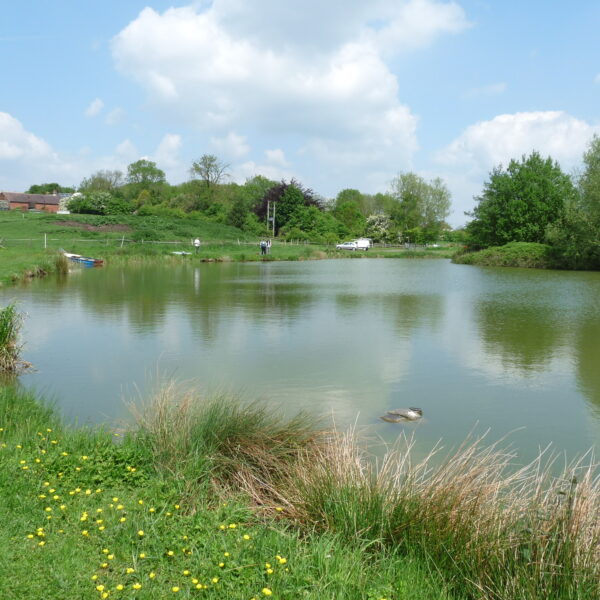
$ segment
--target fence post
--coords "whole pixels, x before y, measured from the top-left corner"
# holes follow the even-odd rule
[[[44,249],[48,248],[47,247],[47,235],[48,234],[44,233]]]
[[[124,243],[124,236],[123,234],[120,247],[122,248]]]

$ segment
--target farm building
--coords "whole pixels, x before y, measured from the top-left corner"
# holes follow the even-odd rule
[[[10,192],[0,192],[0,209],[8,209],[12,210],[19,209],[24,211],[31,210],[50,212],[56,213],[59,208],[60,195],[56,194],[49,195],[41,194],[33,194]]]

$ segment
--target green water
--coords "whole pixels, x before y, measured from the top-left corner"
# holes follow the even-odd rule
[[[374,438],[392,442],[401,431],[414,433],[423,452],[441,438],[446,447],[456,445],[472,430],[479,433],[489,430],[490,441],[506,435],[525,461],[549,444],[571,457],[587,450],[600,440],[600,274],[470,267],[439,260],[350,259],[298,262],[203,264],[187,260],[177,264],[79,269],[66,278],[34,281],[25,287],[2,291],[2,301],[16,299],[26,314],[24,358],[36,365],[36,371],[21,378],[23,383],[55,399],[66,415],[82,423],[130,419],[125,403],[145,395],[159,377],[172,377],[207,391],[226,389],[250,398],[264,398],[291,411],[302,408],[332,416],[340,427],[356,424]],[[378,420],[389,408],[422,406],[425,418],[417,424],[397,425]]]

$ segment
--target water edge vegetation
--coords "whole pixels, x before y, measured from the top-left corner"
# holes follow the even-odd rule
[[[110,598],[194,597],[200,593],[219,598],[305,598],[430,599],[596,599],[600,593],[599,524],[600,485],[592,458],[571,464],[558,477],[552,473],[552,459],[541,456],[529,466],[514,468],[511,454],[498,445],[485,446],[482,440],[471,440],[443,458],[434,451],[423,461],[412,463],[410,439],[392,449],[378,468],[353,433],[341,435],[307,414],[284,419],[270,407],[222,395],[207,399],[168,383],[139,413],[137,427],[125,433],[66,426],[41,400],[15,387],[6,386],[0,390],[0,481],[4,501],[0,509],[1,570],[12,575],[2,578],[3,597],[79,598],[83,596]]]

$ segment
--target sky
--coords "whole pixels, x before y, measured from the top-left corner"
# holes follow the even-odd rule
[[[275,180],[295,178],[323,198],[333,198],[345,187],[368,193],[385,192],[396,175],[412,170],[428,180],[441,176],[452,193],[451,226],[462,226],[492,168],[535,151],[557,160],[567,173],[576,173],[591,136],[600,132],[600,1],[518,0],[302,0],[208,0],[180,2],[124,0],[1,0],[0,32],[0,191],[24,191],[32,184],[50,182],[75,186],[96,170],[117,169],[126,172],[127,165],[143,157],[155,161],[173,185],[188,180],[191,163],[204,154],[214,154],[229,165],[228,180],[241,183],[258,173]]]

